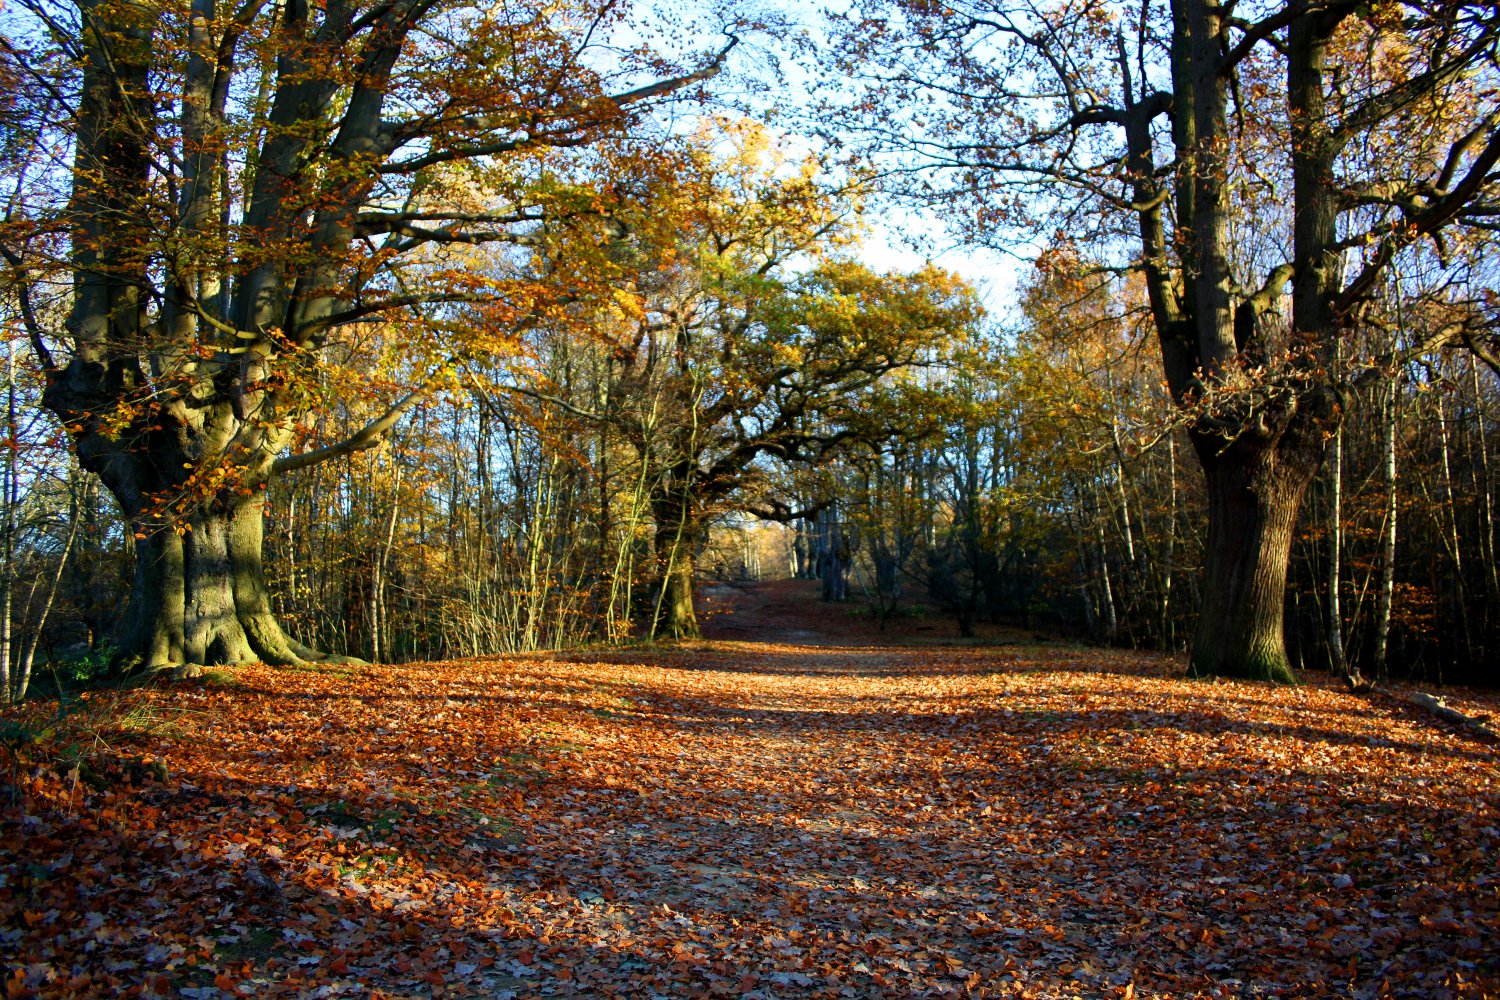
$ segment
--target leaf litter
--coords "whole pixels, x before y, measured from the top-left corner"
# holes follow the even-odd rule
[[[24,752],[3,822],[0,929],[7,996],[751,997],[1483,997],[1500,993],[1500,752],[1402,708],[1315,681],[1299,688],[1185,681],[1171,658],[1060,645],[823,645],[715,640],[675,646],[377,667],[336,673],[244,667],[231,686],[189,683],[92,697],[101,707],[182,709],[166,731],[94,731],[97,789],[43,758],[44,744]],[[1494,696],[1468,693],[1466,704],[1495,709]]]

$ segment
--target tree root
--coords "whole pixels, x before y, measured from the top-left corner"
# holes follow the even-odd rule
[[[343,665],[347,666],[366,667],[373,665],[368,661],[347,655],[329,653],[309,647],[287,636],[287,645],[296,655],[308,664]]]

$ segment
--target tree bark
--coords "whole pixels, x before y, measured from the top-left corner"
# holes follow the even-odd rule
[[[696,616],[694,600],[694,585],[695,561],[690,553],[682,551],[672,560],[663,578],[663,590],[657,615],[656,636],[674,639],[691,639],[701,637],[701,629]]]
[[[1217,676],[1294,683],[1283,636],[1285,586],[1290,549],[1300,503],[1321,462],[1321,451],[1294,434],[1270,442],[1246,436],[1231,443],[1194,435],[1206,477],[1209,506],[1209,527],[1206,545],[1202,607],[1190,657],[1189,676]]]
[[[262,556],[264,493],[263,487],[246,495],[242,492],[210,501],[165,525],[138,525],[135,552],[135,579],[114,669],[129,672],[187,664],[220,665],[259,661],[279,665],[295,665],[310,661],[361,662],[350,658],[328,656],[288,638],[270,609]]]
[[[695,580],[695,556],[698,545],[700,530],[690,519],[670,512],[658,517],[655,549],[662,576],[653,629],[653,638],[688,639],[701,637],[701,629],[696,614],[694,598]]]

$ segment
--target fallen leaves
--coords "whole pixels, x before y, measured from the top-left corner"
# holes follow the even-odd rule
[[[4,980],[7,996],[471,996],[994,997],[1489,996],[1498,988],[1493,943],[1500,938],[1500,754],[1457,731],[1323,686],[1288,689],[1174,679],[1175,664],[1143,655],[1055,646],[828,646],[719,642],[669,649],[383,667],[340,673],[245,668],[232,688],[190,684],[117,696],[177,714],[170,732],[104,732],[97,791],[30,760],[5,818],[0,943],[15,959]],[[144,755],[165,765],[165,775],[123,764]]]

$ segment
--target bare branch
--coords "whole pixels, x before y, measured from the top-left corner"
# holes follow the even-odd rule
[[[35,311],[30,292],[30,286],[25,275],[25,261],[8,247],[0,243],[0,253],[15,270],[17,275],[16,289],[21,315],[34,353],[45,372],[53,372],[58,369],[53,357],[45,342],[44,331]]]
[[[341,442],[298,454],[279,458],[272,464],[272,474],[277,475],[311,466],[332,459],[372,448],[381,443],[400,418],[422,399],[435,382],[446,372],[450,371],[464,358],[461,354],[448,359],[428,376],[418,387],[396,401],[384,414],[368,423],[358,432]]]

